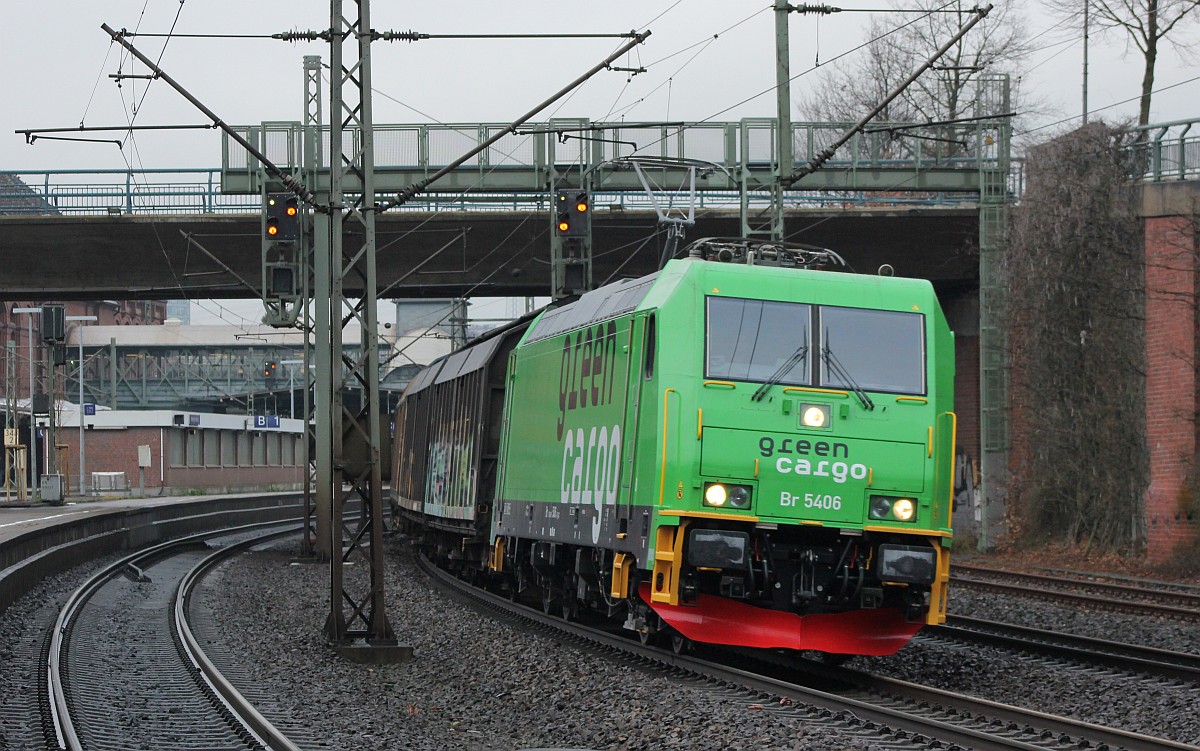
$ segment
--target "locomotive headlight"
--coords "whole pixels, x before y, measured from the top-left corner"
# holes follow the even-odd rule
[[[728,508],[741,510],[750,509],[752,496],[751,488],[743,485],[727,485],[723,483],[710,483],[704,487],[704,506],[719,508]]]
[[[748,507],[750,502],[750,494],[748,489],[743,486],[733,486],[730,490],[728,495],[730,505],[734,508],[743,509]]]
[[[706,489],[704,495],[704,503],[706,506],[721,507],[725,505],[728,500],[728,495],[726,487],[721,484],[711,484]]]
[[[910,498],[902,498],[873,495],[869,498],[869,518],[873,520],[891,520],[905,522],[913,521],[916,516],[916,501]]]
[[[915,514],[915,505],[911,499],[905,498],[901,498],[895,500],[892,504],[892,513],[895,518],[900,521],[908,521],[912,520]]]
[[[869,504],[869,517],[872,519],[882,520],[888,518],[890,512],[892,507],[892,499],[884,496],[871,496]]]
[[[800,420],[802,425],[809,428],[819,429],[828,427],[830,423],[830,409],[828,405],[801,403],[799,407]]]

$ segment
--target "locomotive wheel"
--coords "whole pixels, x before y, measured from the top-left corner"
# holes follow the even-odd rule
[[[681,655],[692,650],[692,641],[677,632],[672,631],[670,638],[670,645],[673,653],[677,655]]]
[[[644,646],[656,646],[661,644],[665,626],[665,624],[659,616],[651,611],[651,615],[647,617],[647,625],[649,629],[647,632],[638,632],[638,636],[640,643]]]

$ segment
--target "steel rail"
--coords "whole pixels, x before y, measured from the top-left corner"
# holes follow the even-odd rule
[[[222,700],[230,710],[264,747],[273,751],[301,751],[298,747],[259,712],[221,672],[209,658],[190,627],[187,611],[193,589],[204,577],[210,569],[234,554],[275,537],[297,533],[303,528],[294,525],[291,529],[240,542],[216,551],[199,563],[182,578],[175,595],[174,616],[174,626],[185,655],[199,671],[209,686]]]
[[[788,698],[793,701],[838,712],[848,712],[862,720],[973,749],[1020,749],[1024,751],[1047,751],[1061,735],[1079,740],[1081,748],[1097,742],[1134,751],[1196,750],[1193,746],[958,694],[852,670],[814,666],[813,671],[865,690],[902,698],[912,702],[955,707],[963,717],[981,716],[1027,726],[1052,733],[1054,737],[1044,746],[1005,736],[1007,725],[992,733],[911,712],[911,707],[895,708],[886,704],[887,695],[878,702],[815,689],[784,680],[641,644],[627,637],[572,623],[511,602],[500,596],[469,585],[418,556],[419,567],[445,587],[488,608],[563,632],[577,639],[704,677]]]
[[[1174,618],[1184,620],[1200,620],[1200,610],[1173,606],[1107,597],[1101,597],[1094,594],[1088,594],[966,577],[951,575],[951,585],[981,590],[1047,600],[1058,600],[1087,607],[1096,607],[1144,615]]]
[[[1176,589],[1156,588],[1105,581],[1096,581],[1086,577],[1090,575],[1080,572],[1072,572],[1072,578],[1029,572],[1019,572],[980,566],[954,564],[952,570],[964,573],[1003,578],[1032,581],[1057,587],[1074,586],[1105,592],[1159,600],[1171,601],[1195,608],[1200,608],[1200,593]],[[1161,584],[1165,587],[1176,586],[1169,582],[1151,582],[1147,580],[1140,580],[1146,584]],[[1101,573],[1092,575],[1100,579],[1106,578]],[[1183,584],[1186,589],[1196,589]]]
[[[100,570],[72,593],[63,606],[53,627],[46,667],[50,718],[56,735],[57,747],[62,751],[84,751],[71,714],[71,706],[67,695],[63,673],[65,644],[69,629],[83,607],[100,588],[127,568],[131,568],[140,575],[136,563],[159,556],[173,549],[188,546],[214,536],[295,523],[289,520],[256,523],[227,529],[204,532],[157,544],[126,556]]]
[[[946,624],[927,631],[925,635],[935,638],[944,637],[1010,648],[1023,649],[1061,658],[1086,661],[1133,672],[1151,674],[1176,680],[1200,682],[1200,655],[1172,651],[1132,644],[1057,632],[982,619],[950,615]]]

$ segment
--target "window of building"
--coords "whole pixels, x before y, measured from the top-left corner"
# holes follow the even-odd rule
[[[221,465],[227,467],[236,466],[237,460],[237,433],[233,431],[220,431],[221,447]]]
[[[220,466],[220,431],[214,430],[204,430],[200,433],[203,443],[203,454],[205,466]]]
[[[192,467],[200,467],[204,466],[203,446],[201,435],[198,431],[190,429],[187,431],[186,444],[187,466]]]
[[[252,457],[253,465],[258,466],[265,466],[266,462],[266,436],[262,433],[252,433]]]
[[[186,431],[182,429],[172,429],[167,431],[167,458],[170,466],[175,467],[181,467],[186,466]]]

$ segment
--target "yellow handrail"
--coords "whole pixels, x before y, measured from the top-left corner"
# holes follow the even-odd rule
[[[669,395],[674,392],[677,393],[674,388],[669,388],[664,391],[664,399],[662,453],[660,475],[660,495],[658,505],[663,505],[665,490],[665,473],[667,453],[668,424],[669,406]]]

